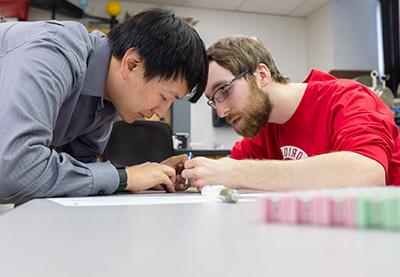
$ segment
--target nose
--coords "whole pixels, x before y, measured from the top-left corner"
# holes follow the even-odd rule
[[[217,101],[216,106],[217,115],[222,118],[226,117],[229,114],[230,110],[229,106],[227,101],[223,101],[225,102],[219,103]]]
[[[169,102],[161,104],[153,109],[152,110],[153,113],[157,114],[160,118],[165,116],[165,115],[170,107],[173,101]]]

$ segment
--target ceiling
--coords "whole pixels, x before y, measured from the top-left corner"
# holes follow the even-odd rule
[[[330,1],[331,0],[123,0],[129,2],[137,2],[153,4],[167,5],[171,5],[184,7],[201,8],[223,10],[229,11],[246,12],[262,14],[304,17],[308,15]]]

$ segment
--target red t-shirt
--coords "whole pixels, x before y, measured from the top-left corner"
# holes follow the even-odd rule
[[[245,138],[235,144],[232,150],[231,158],[238,159],[273,159],[277,160],[296,159],[301,159],[327,153],[341,151],[351,151],[365,156],[375,160],[382,164],[386,172],[386,184],[391,185],[400,185],[400,141],[399,130],[394,121],[394,114],[385,103],[368,88],[353,80],[337,79],[333,76],[318,70],[313,70],[304,82],[309,84],[296,110],[290,119],[284,124],[267,123],[256,137],[249,139]]]

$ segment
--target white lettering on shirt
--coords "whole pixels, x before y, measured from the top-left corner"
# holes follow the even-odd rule
[[[286,160],[298,160],[308,158],[308,155],[301,149],[297,147],[293,146],[284,146],[280,148],[282,153],[283,159]]]

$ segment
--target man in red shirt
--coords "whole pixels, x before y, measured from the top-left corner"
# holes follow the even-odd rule
[[[395,125],[392,111],[368,88],[353,80],[337,79],[333,76],[314,69],[303,83],[295,83],[280,74],[269,52],[259,40],[253,37],[238,36],[221,39],[208,49],[209,65],[208,83],[205,92],[209,105],[217,111],[218,116],[226,117],[227,121],[243,139],[235,144],[230,158],[215,160],[199,157],[186,162],[182,177],[190,179],[191,185],[200,188],[206,185],[220,184],[233,188],[279,191],[287,190],[367,186],[400,185],[400,140],[398,127]]]

